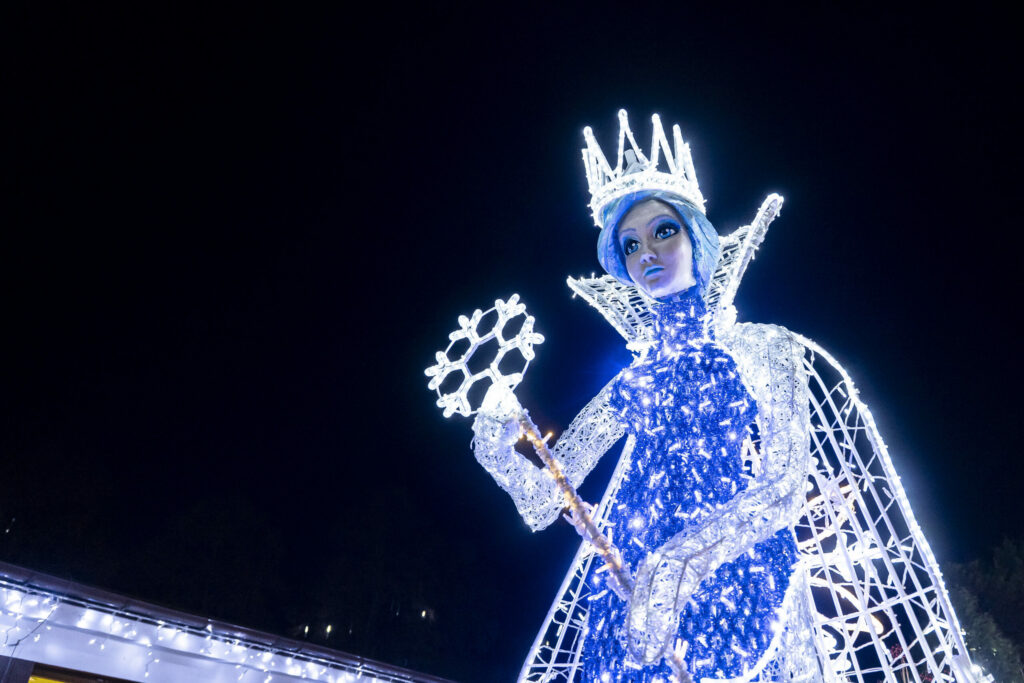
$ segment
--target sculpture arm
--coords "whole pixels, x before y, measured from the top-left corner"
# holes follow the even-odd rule
[[[548,470],[536,466],[514,449],[521,433],[516,415],[522,410],[513,394],[493,385],[474,421],[472,446],[477,460],[512,498],[520,515],[532,530],[536,531],[547,527],[556,519],[566,503]],[[579,485],[601,457],[624,434],[624,426],[608,404],[609,384],[579,412],[551,450],[564,472],[574,487]]]
[[[641,662],[653,663],[662,655],[677,627],[679,615],[694,590],[719,566],[732,560],[796,520],[804,500],[806,479],[811,463],[809,444],[809,400],[802,345],[784,328],[760,325],[737,325],[729,347],[745,384],[757,402],[762,471],[755,476],[749,487],[712,513],[697,530],[676,534],[644,561],[637,574],[630,614],[630,648]]]
[[[579,486],[601,458],[625,433],[625,425],[619,415],[609,403],[614,378],[580,411],[560,437],[553,449],[553,454],[560,463],[566,476],[575,488]]]

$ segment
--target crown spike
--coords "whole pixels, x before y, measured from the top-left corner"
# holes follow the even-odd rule
[[[696,183],[696,173],[693,164],[689,145],[684,143],[681,149],[682,150],[683,170],[687,178],[691,179]]]
[[[628,139],[633,150],[636,154],[639,161],[646,166],[651,166],[650,162],[643,152],[642,148],[637,143],[628,122],[628,116],[626,110],[622,109],[619,113],[620,123],[620,136],[622,131]]]
[[[650,167],[655,168],[658,166],[661,153],[664,149],[665,156],[665,160],[669,168],[669,173],[675,173],[677,166],[663,128],[660,117],[657,113],[652,116],[652,146]]]
[[[589,157],[589,164],[592,169],[592,174],[587,177],[591,179],[591,185],[596,180],[602,178],[602,174],[611,178],[614,174],[612,169],[603,152],[598,144],[591,128],[588,126],[584,128],[584,136],[587,143],[587,148],[585,151],[585,157]]]
[[[626,118],[626,112],[623,108],[618,111],[619,125],[619,130],[617,154],[617,164],[615,170],[616,175],[620,174],[623,169],[623,165],[625,142],[628,129],[628,121]]]
[[[652,139],[650,163],[651,167],[657,167],[660,159],[660,147],[658,139],[658,131],[660,127],[660,117],[656,113],[651,116],[652,126]],[[668,156],[665,160],[668,161]]]
[[[679,124],[677,123],[672,125],[672,142],[674,142],[676,147],[676,168],[686,169],[686,165],[683,161],[683,148],[687,146],[683,139],[683,134],[681,130],[679,130]]]

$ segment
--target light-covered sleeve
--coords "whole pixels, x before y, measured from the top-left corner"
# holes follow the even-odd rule
[[[811,464],[809,444],[809,399],[806,374],[803,363],[804,348],[786,329],[777,326],[738,324],[724,343],[736,362],[742,380],[757,402],[760,443],[760,469],[747,488],[710,515],[697,531],[675,535],[643,562],[637,574],[630,615],[630,649],[645,662],[657,661],[676,629],[679,614],[696,588],[719,566],[732,560],[796,520],[806,495],[805,483]]]
[[[530,528],[535,531],[545,528],[557,519],[566,502],[547,469],[535,465],[514,448],[521,434],[518,421],[514,416],[515,407],[509,405],[509,400],[506,396],[499,409],[483,410],[477,414],[473,426],[474,436],[472,446],[477,460],[492,476],[501,488],[510,494],[519,513]],[[616,413],[608,406],[611,382],[579,412],[552,449],[552,454],[561,465],[567,478],[574,487],[579,486],[601,457],[624,434],[624,428]]]

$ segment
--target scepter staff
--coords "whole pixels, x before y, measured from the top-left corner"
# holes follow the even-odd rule
[[[522,380],[534,355],[533,346],[544,341],[543,336],[533,331],[534,318],[526,314],[517,294],[513,294],[507,301],[496,300],[494,307],[485,311],[475,310],[471,316],[458,316],[459,328],[449,334],[449,345],[445,350],[436,352],[436,364],[426,369],[425,373],[430,379],[427,386],[438,393],[437,405],[442,408],[444,416],[448,417],[457,412],[469,418],[481,409],[470,400],[469,393],[476,383],[482,381],[505,387],[510,394]],[[518,423],[521,435],[526,437],[560,491],[572,515],[569,520],[594,547],[605,563],[624,600],[630,601],[634,582],[617,549],[596,524],[590,512],[592,508],[581,499],[547,445],[547,440],[525,410],[517,406],[513,417]],[[678,683],[693,683],[682,660],[683,649],[676,645],[665,657]],[[469,362],[482,345],[497,341],[498,351],[488,365],[475,373],[470,371]],[[509,352],[518,352],[524,361],[521,370],[505,375],[499,367]],[[524,318],[518,332],[507,337],[505,326],[520,315]],[[491,328],[481,330],[481,322],[493,312],[496,320]],[[455,353],[456,345],[468,342],[468,346],[455,359],[448,355]],[[442,391],[442,385],[455,385],[454,390]]]
[[[524,411],[517,417],[524,435],[531,444],[563,495],[565,501],[572,514],[572,519],[567,519],[582,532],[585,537],[596,549],[606,564],[624,594],[622,597],[627,600],[633,589],[633,580],[623,563],[619,552],[608,538],[600,530],[590,514],[592,507],[583,502],[565,475],[560,464],[554,457],[547,445],[547,437],[542,438],[537,427],[527,413]]]

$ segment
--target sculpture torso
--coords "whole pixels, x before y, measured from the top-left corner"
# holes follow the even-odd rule
[[[674,536],[698,531],[720,507],[748,487],[749,476],[743,472],[742,445],[757,414],[757,405],[742,380],[733,357],[714,340],[705,306],[695,287],[671,301],[654,307],[654,344],[645,357],[621,373],[612,385],[609,403],[636,440],[632,459],[608,517],[609,529],[630,570],[635,572],[644,558]],[[787,588],[796,550],[791,531],[783,529],[731,562],[722,565],[694,594],[681,615],[678,636],[688,643],[686,660],[695,681],[702,677],[735,677],[752,667],[768,648],[775,631],[771,628]],[[628,606],[610,591],[592,601],[585,650],[585,680],[601,680],[606,672],[614,680],[647,681],[668,676],[667,667],[630,668],[619,636]],[[590,578],[594,595],[604,590],[602,573]]]

